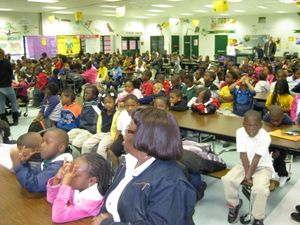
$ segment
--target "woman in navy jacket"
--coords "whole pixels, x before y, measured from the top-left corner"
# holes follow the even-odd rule
[[[196,200],[196,191],[186,179],[181,169],[176,162],[181,156],[181,151],[182,147],[179,129],[176,121],[172,114],[152,107],[147,108],[139,108],[132,114],[132,121],[128,128],[124,137],[124,147],[128,154],[125,157],[125,165],[121,166],[112,185],[105,196],[105,203],[102,208],[99,216],[94,219],[93,224],[96,225],[123,225],[127,224],[136,225],[194,225],[192,217]]]

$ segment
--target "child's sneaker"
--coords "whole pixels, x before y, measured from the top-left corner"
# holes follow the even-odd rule
[[[237,220],[239,212],[239,210],[241,207],[243,203],[242,198],[241,200],[240,198],[239,203],[236,207],[230,208],[229,207],[228,219],[228,223],[235,223]]]
[[[263,220],[259,220],[255,219],[254,220],[252,225],[264,225]]]
[[[283,187],[290,179],[290,177],[288,176],[281,176],[283,177],[279,177],[279,187]]]
[[[295,212],[291,214],[292,219],[298,222],[300,222],[300,213],[296,212]]]

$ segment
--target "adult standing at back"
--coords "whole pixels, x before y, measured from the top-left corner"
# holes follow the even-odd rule
[[[273,58],[276,52],[276,45],[274,41],[272,40],[272,36],[269,36],[268,42],[265,43],[264,48],[264,53],[265,57],[266,57],[270,59],[272,56]]]
[[[13,76],[13,72],[11,64],[9,60],[5,58],[5,54],[4,50],[0,48],[0,118],[8,122],[8,120],[6,116],[5,109],[6,98],[8,99],[11,105],[12,114],[13,120],[13,125],[17,125],[18,123],[18,117],[19,117],[17,101],[16,100],[16,95],[14,90],[12,86]]]

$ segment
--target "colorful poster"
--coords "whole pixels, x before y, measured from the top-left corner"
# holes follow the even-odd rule
[[[11,35],[13,36],[0,36],[0,48],[2,48],[5,52],[6,54],[17,55],[24,55],[23,37],[21,36],[15,35]]]
[[[56,37],[54,36],[27,36],[26,39],[27,46],[29,57],[37,59],[41,57],[41,54],[45,52],[46,53],[48,57],[55,57],[57,54],[57,44]]]
[[[136,50],[136,40],[131,40],[129,41],[130,49],[131,50]]]
[[[73,35],[70,35],[66,36],[57,36],[57,46],[58,54],[66,55],[70,55],[79,54],[80,50],[80,39],[76,37],[78,36]]]

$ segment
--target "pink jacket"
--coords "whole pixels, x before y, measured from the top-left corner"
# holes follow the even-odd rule
[[[47,201],[53,204],[52,209],[52,221],[55,223],[63,223],[78,220],[87,217],[94,216],[98,215],[101,208],[104,202],[103,196],[100,200],[81,199],[81,202],[76,204],[74,201],[74,190],[70,186],[58,184],[59,185],[51,185],[53,181],[53,177],[48,181],[47,188]]]
[[[129,94],[135,95],[138,99],[143,98],[143,96],[140,90],[139,89],[135,89],[130,93],[129,93],[125,91],[122,91],[124,92],[118,94],[118,99],[123,99]]]
[[[291,110],[290,115],[293,121],[295,121],[297,118],[297,113],[300,113],[300,95],[296,95],[298,96],[295,96],[292,103],[292,107]]]
[[[96,79],[98,74],[98,71],[93,67],[91,67],[91,68],[87,70],[82,74],[80,75],[85,78],[86,82],[87,83],[94,84],[96,83]]]

